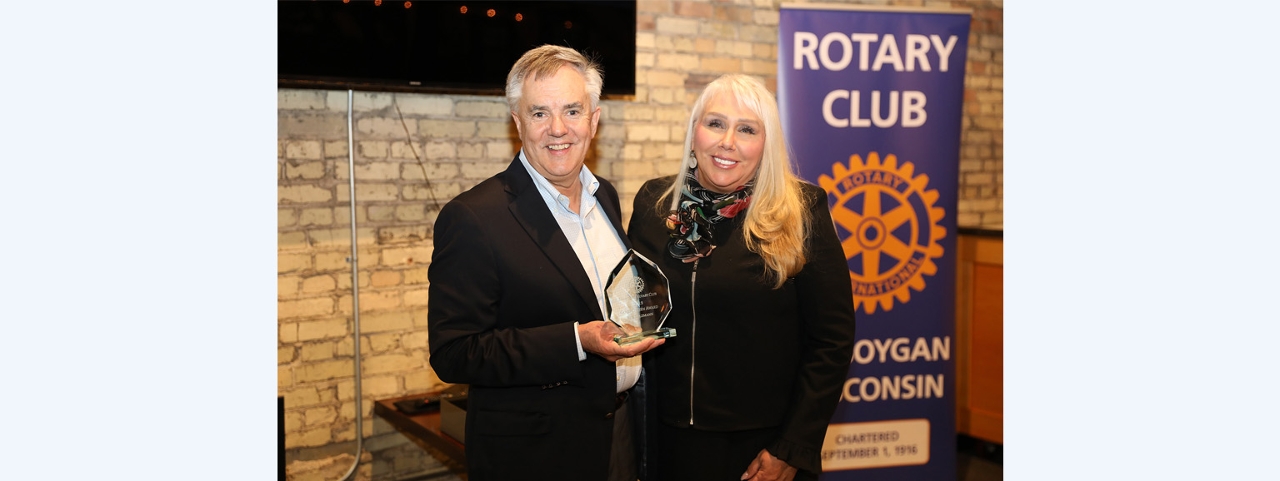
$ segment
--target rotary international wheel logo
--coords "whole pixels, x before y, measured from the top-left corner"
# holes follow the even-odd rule
[[[860,307],[870,315],[880,308],[886,311],[892,310],[895,301],[906,304],[910,299],[910,290],[921,291],[925,288],[924,275],[932,276],[938,271],[934,260],[944,255],[939,241],[946,236],[946,229],[938,224],[945,214],[942,208],[933,206],[939,197],[937,190],[927,190],[928,175],[914,175],[914,165],[908,161],[899,166],[895,155],[890,154],[881,159],[878,153],[870,151],[865,161],[857,154],[850,156],[848,166],[838,162],[832,165],[832,176],[822,174],[818,184],[827,191],[832,215],[847,261],[852,281],[855,309]]]

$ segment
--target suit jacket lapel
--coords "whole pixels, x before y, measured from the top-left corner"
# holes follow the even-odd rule
[[[517,157],[509,166],[504,175],[507,191],[514,199],[508,206],[514,217],[526,232],[570,283],[599,319],[604,318],[590,281],[577,256],[537,189],[528,173]]]
[[[615,190],[609,185],[602,180],[600,189],[597,190],[596,195],[598,206],[602,207],[604,212],[618,234],[624,245],[625,250],[630,250],[632,247],[630,240],[626,234],[621,222],[620,204]]]

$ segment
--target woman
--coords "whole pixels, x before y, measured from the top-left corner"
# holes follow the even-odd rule
[[[636,250],[658,264],[669,278],[673,305],[665,325],[680,333],[650,355],[646,365],[656,389],[656,441],[649,457],[661,480],[770,480],[815,479],[821,471],[820,452],[828,423],[836,407],[852,354],[854,327],[851,282],[822,188],[801,181],[792,173],[775,99],[759,81],[743,75],[726,75],[709,84],[696,102],[689,123],[684,150],[690,153],[674,176],[649,180],[637,194],[628,231]]]

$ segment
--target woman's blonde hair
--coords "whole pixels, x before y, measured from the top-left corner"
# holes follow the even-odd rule
[[[756,173],[751,201],[746,211],[743,229],[744,240],[747,248],[763,257],[768,277],[777,289],[789,278],[799,272],[806,262],[805,243],[811,221],[811,217],[802,198],[801,181],[794,173],[781,128],[781,120],[775,98],[759,80],[746,75],[730,74],[719,77],[706,87],[694,105],[688,124],[683,151],[692,153],[695,131],[710,102],[718,96],[737,101],[739,105],[755,114],[763,123],[765,140],[761,162]],[[685,187],[689,158],[684,158],[679,164],[672,187],[660,198],[656,207],[661,212],[679,209],[680,193]]]

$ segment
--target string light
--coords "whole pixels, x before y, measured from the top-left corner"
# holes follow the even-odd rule
[[[464,5],[460,7],[460,10],[461,14],[466,14],[468,10],[467,6]]]
[[[412,6],[412,2],[410,1],[405,1],[404,4],[404,8],[408,9],[409,8]]]
[[[373,2],[375,6],[379,6],[382,4],[382,0],[374,0],[374,2]]]
[[[496,11],[493,9],[488,9],[486,13],[488,17],[493,17],[496,15]]]
[[[565,28],[568,29],[572,29],[573,27],[573,23],[570,21],[565,21],[564,24]]]
[[[523,15],[519,13],[518,12],[515,16],[515,20],[518,22],[522,21],[523,17]]]

